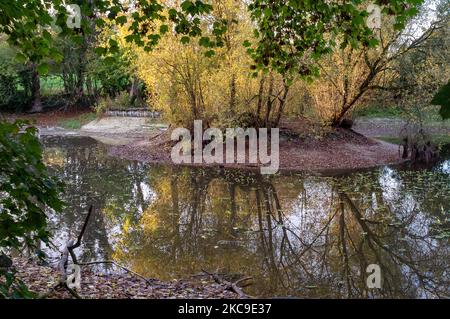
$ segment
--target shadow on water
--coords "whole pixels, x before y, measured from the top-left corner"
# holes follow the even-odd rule
[[[449,257],[450,213],[450,178],[449,161],[442,161],[432,169],[416,171],[384,168],[337,177],[299,175],[265,177],[233,170],[178,168],[170,166],[150,166],[137,162],[115,159],[107,156],[105,147],[89,138],[64,137],[44,139],[46,161],[52,169],[66,184],[65,195],[68,206],[62,215],[52,215],[56,243],[60,245],[67,240],[67,234],[75,236],[90,203],[99,209],[88,229],[80,258],[85,261],[113,259],[144,275],[167,280],[197,274],[204,268],[212,272],[218,270],[233,280],[245,275],[254,277],[252,286],[245,288],[249,294],[267,297],[280,296],[356,298],[379,297],[409,297],[413,298],[450,297]],[[367,276],[366,269],[369,264],[380,265],[382,277],[382,289],[369,289],[366,284]]]

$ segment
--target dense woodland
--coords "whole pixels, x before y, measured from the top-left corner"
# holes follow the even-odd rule
[[[108,108],[147,107],[163,111],[167,120],[174,124],[188,124],[194,119],[203,119],[211,125],[222,126],[233,124],[277,126],[283,116],[301,116],[329,125],[337,125],[359,107],[370,105],[394,106],[411,115],[427,108],[438,89],[446,83],[448,76],[448,3],[444,1],[430,1],[422,5],[399,1],[383,9],[380,29],[369,30],[365,25],[369,14],[363,10],[367,4],[330,7],[317,12],[312,4],[301,9],[314,17],[311,21],[300,10],[286,13],[282,9],[269,15],[270,3],[257,1],[249,10],[246,1],[215,1],[203,7],[188,1],[176,10],[167,6],[160,7],[131,2],[115,7],[118,12],[96,9],[94,4],[81,2],[82,25],[80,29],[54,26],[27,30],[27,23],[19,30],[5,20],[0,48],[1,110],[41,112],[45,108],[71,109],[90,106],[101,112]],[[10,9],[6,6],[2,15],[6,16]]]

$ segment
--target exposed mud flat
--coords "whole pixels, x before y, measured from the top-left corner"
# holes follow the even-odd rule
[[[115,134],[119,134],[130,137],[135,136],[140,136],[151,135],[152,131],[160,129],[165,129],[167,126],[156,121],[152,119],[147,118],[131,117],[104,117],[97,120],[95,120],[81,127],[81,132],[92,133]]]
[[[401,163],[405,160],[401,159],[399,146],[363,136],[351,130],[337,129],[318,139],[312,137],[288,138],[290,139],[281,138],[279,154],[280,158],[280,171],[314,171],[321,172],[369,168],[384,165]],[[156,138],[142,139],[127,145],[111,147],[109,154],[117,157],[149,163],[158,163],[173,164],[170,155],[173,144],[169,139],[168,133]],[[263,165],[257,164],[220,164],[225,167],[257,169]],[[193,166],[218,166],[219,164],[193,164]]]
[[[356,121],[355,130],[334,129],[316,136],[319,129],[307,121],[286,121],[282,123],[280,141],[280,171],[313,171],[322,172],[369,168],[384,165],[403,163],[398,146],[372,138],[366,136],[380,136],[393,133],[398,133],[400,123],[393,125],[388,124],[381,127],[377,123],[383,121]],[[130,117],[104,117],[86,124],[79,130],[67,130],[57,127],[38,125],[41,135],[72,136],[76,135],[92,137],[102,143],[111,146],[109,153],[112,156],[149,163],[168,164],[173,164],[170,155],[173,144],[170,140],[168,126],[154,119]],[[219,166],[257,169],[262,165],[256,164],[223,164]],[[195,166],[218,166],[204,163],[205,164],[191,164]]]
[[[115,146],[126,145],[135,143],[143,139],[151,137],[167,129],[167,126],[149,118],[115,117],[107,117],[92,121],[87,124],[82,126],[80,130],[69,130],[56,126],[45,126],[38,123],[39,133],[42,136],[85,136],[90,137],[104,144]]]

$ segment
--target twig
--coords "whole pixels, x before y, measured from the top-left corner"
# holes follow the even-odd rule
[[[238,280],[233,284],[239,285],[244,282],[250,280],[251,280],[254,278],[250,276],[242,278]],[[240,286],[246,287],[252,284],[253,283],[248,283],[246,284]]]
[[[38,296],[38,299],[46,299],[52,295],[60,288],[61,288],[62,284],[60,281],[58,284],[53,287],[46,293],[42,294]]]
[[[75,290],[69,287],[68,287],[66,283],[64,283],[63,286],[71,295],[77,299],[83,299]]]
[[[88,223],[93,211],[93,206],[91,205],[90,207],[82,228],[75,243],[73,243],[73,240],[69,240],[61,255],[61,259],[59,263],[59,267],[61,274],[60,282],[47,293],[42,296],[42,298],[46,298],[55,292],[58,288],[64,288],[73,296],[78,299],[82,299],[77,292],[69,287],[66,282],[67,280],[67,267],[69,255],[70,254],[73,263],[78,264],[76,256],[73,250],[81,245],[81,241],[84,234],[86,230]]]
[[[78,236],[76,243],[69,246],[67,248],[71,256],[72,260],[75,264],[78,264],[76,256],[73,251],[74,249],[79,247],[81,245],[81,241],[84,234],[86,230],[88,223],[93,211],[93,206],[91,205],[89,209],[88,213],[85,219],[85,221],[81,230]]]
[[[38,299],[46,299],[48,298],[62,288],[66,289],[71,295],[77,299],[83,299],[76,291],[67,286],[68,285],[64,282],[59,282],[58,284],[53,287],[46,293],[38,296]]]
[[[245,299],[247,299],[254,298],[244,293],[241,288],[237,285],[237,283],[250,279],[250,277],[247,277],[237,281],[233,283],[226,280],[220,277],[215,273],[210,273],[205,270],[202,269],[203,272],[209,275],[213,278],[215,282],[219,284],[224,285],[226,290],[229,290],[239,295],[240,298]]]

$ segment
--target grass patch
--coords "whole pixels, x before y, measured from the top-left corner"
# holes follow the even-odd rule
[[[58,122],[58,126],[62,127],[66,129],[79,129],[84,125],[96,119],[97,117],[96,113],[84,113],[74,118],[61,120],[62,121]]]
[[[373,105],[368,105],[355,110],[353,114],[356,117],[378,118],[400,117],[402,113],[398,108],[394,107],[381,106]]]
[[[356,118],[365,118],[369,119],[374,118],[396,118],[404,120],[416,116],[415,121],[419,120],[418,116],[412,113],[408,115],[404,113],[401,109],[395,107],[381,106],[372,105],[368,106],[364,106],[355,110],[352,115]],[[421,118],[423,125],[430,127],[439,127],[450,128],[450,120],[443,120],[439,113],[440,106],[427,106],[421,110]]]

